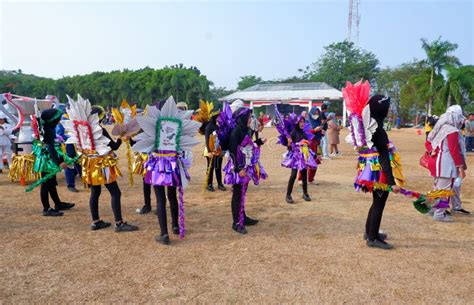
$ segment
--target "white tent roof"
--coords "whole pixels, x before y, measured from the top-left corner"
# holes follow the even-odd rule
[[[322,82],[316,82],[312,83],[290,83],[268,84],[259,84],[251,87],[244,90],[235,92],[220,99],[229,101],[239,99],[250,101],[277,101],[300,100],[342,100],[342,93],[338,90]]]

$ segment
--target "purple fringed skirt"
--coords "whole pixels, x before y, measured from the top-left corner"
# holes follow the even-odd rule
[[[161,152],[163,153],[156,153],[150,154],[148,159],[144,165],[146,172],[144,179],[145,183],[158,186],[167,186],[182,187],[182,178],[189,180],[189,176],[184,165],[185,161],[181,159],[181,157],[175,153]],[[184,172],[185,177],[181,177]]]
[[[253,165],[250,166],[245,169],[248,174],[244,177],[240,177],[238,173],[234,171],[234,166],[232,158],[228,158],[227,163],[223,169],[224,173],[224,183],[229,185],[242,184],[248,184],[251,180],[255,185],[259,184],[260,179],[266,179],[268,176],[260,162],[258,161]]]
[[[303,152],[303,148],[304,147],[294,145],[291,150],[286,153],[284,159],[281,163],[281,165],[288,168],[301,170],[309,168],[313,169],[317,168],[317,163],[315,159],[315,154],[309,147],[305,147],[304,149],[307,149],[307,158]]]

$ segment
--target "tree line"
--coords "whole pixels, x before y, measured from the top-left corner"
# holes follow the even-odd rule
[[[313,63],[304,68],[298,70],[299,75],[284,79],[266,80],[254,75],[241,76],[236,90],[242,90],[259,83],[304,82],[324,82],[339,90],[345,86],[346,81],[356,82],[361,79],[369,80],[375,93],[385,94],[392,97],[394,114],[406,122],[418,117],[422,114],[441,114],[450,104],[460,104],[468,112],[474,112],[474,65],[463,65],[452,53],[457,49],[458,45],[440,38],[431,42],[421,38],[421,47],[426,53],[426,59],[411,61],[392,68],[380,66],[380,61],[374,53],[357,47],[350,41],[335,42],[325,47],[322,55]],[[137,70],[128,70],[105,72],[97,72],[80,76],[63,77],[57,80],[25,74],[20,71],[0,71],[0,91],[41,98],[49,94],[55,95],[62,101],[66,101],[66,94],[78,93],[90,99],[92,103],[107,106],[118,105],[122,99],[142,106],[173,95],[177,101],[186,102],[191,109],[197,109],[200,99],[209,100],[219,104],[218,99],[236,91],[222,87],[214,87],[213,83],[195,67],[186,67],[181,64],[159,69],[154,69],[147,67]],[[342,109],[333,109],[340,113]]]

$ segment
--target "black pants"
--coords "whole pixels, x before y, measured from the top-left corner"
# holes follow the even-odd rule
[[[113,182],[109,184],[105,184],[105,186],[109,192],[111,196],[111,204],[115,220],[117,223],[122,221],[121,204],[121,192],[117,183],[118,182]],[[90,186],[91,191],[89,205],[90,203],[90,208],[93,222],[94,221],[100,220],[99,213],[99,199],[101,192],[101,185],[95,186]]]
[[[241,201],[242,191],[242,185],[240,184],[237,184],[233,185],[233,190],[231,202],[231,208],[232,212],[233,224],[237,224],[239,222],[240,216]],[[244,219],[246,216],[246,214],[244,210]]]
[[[167,196],[165,194],[165,186],[153,186],[156,197],[157,201],[157,214],[161,232],[160,235],[168,234],[166,206],[166,200],[168,196],[168,198],[170,205],[171,214],[172,222],[172,227],[178,227],[178,219],[179,213],[177,195],[177,187],[167,187]]]
[[[40,195],[41,201],[43,206],[43,210],[46,211],[50,209],[49,197],[50,195],[55,205],[59,205],[61,202],[56,188],[57,184],[56,176],[52,177],[41,184]],[[46,173],[41,173],[41,177],[45,177]]]
[[[292,191],[298,172],[298,170],[296,169],[292,169],[291,172],[290,178],[288,183],[287,192],[287,196],[291,196]],[[303,194],[307,194],[307,169],[300,170],[302,181]]]
[[[387,201],[389,193],[384,191],[374,191],[372,194],[373,198],[373,202],[371,207],[369,210],[367,219],[366,224],[366,232],[368,236],[369,240],[373,241],[377,238],[377,234],[378,234],[381,222],[382,216],[386,201]]]
[[[222,156],[215,156],[212,160],[214,161],[212,162],[210,170],[209,165],[211,161],[211,157],[206,157],[207,161],[207,167],[209,170],[209,173],[208,185],[212,185],[213,183],[213,173],[215,170],[216,178],[217,182],[219,186],[223,185],[222,182],[222,164],[223,160]]]
[[[143,178],[143,186],[144,204],[147,206],[151,208],[151,185],[144,182],[146,181]]]

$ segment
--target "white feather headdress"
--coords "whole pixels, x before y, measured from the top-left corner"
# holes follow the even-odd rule
[[[106,155],[112,150],[108,145],[110,140],[102,134],[102,127],[100,126],[98,114],[91,114],[91,105],[88,99],[83,99],[79,94],[77,101],[73,100],[71,97],[67,96],[70,106],[67,112],[70,120],[64,121],[64,125],[66,132],[70,134],[70,138],[65,142],[69,144],[71,143],[76,145],[77,149],[82,152],[85,151],[95,153],[102,156]]]
[[[143,116],[137,117],[138,123],[143,131],[135,137],[136,142],[133,146],[132,149],[139,152],[148,153],[152,152],[156,150],[157,124],[160,118],[163,119],[177,119],[181,121],[180,142],[180,150],[190,152],[195,145],[199,144],[199,140],[194,138],[201,124],[198,122],[191,119],[192,111],[180,111],[177,106],[172,96],[166,101],[161,110],[156,107],[148,107],[147,113]]]

